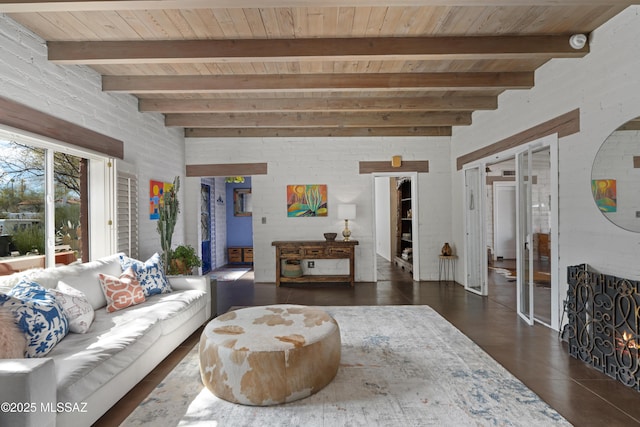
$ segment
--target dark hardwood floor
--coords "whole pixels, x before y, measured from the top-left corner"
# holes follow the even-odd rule
[[[470,338],[575,426],[621,426],[640,425],[640,393],[613,380],[568,355],[566,344],[559,339],[557,332],[540,325],[530,326],[518,318],[515,309],[515,284],[499,274],[490,273],[489,297],[483,297],[467,292],[460,285],[434,282],[413,282],[409,274],[386,262],[378,261],[378,283],[356,283],[354,289],[344,285],[318,286],[289,286],[276,288],[274,284],[254,283],[251,271],[235,282],[219,282],[217,293],[218,313],[226,312],[230,307],[286,303],[312,305],[429,305]],[[199,339],[198,331],[96,423],[97,427],[119,425],[137,405],[182,358]]]

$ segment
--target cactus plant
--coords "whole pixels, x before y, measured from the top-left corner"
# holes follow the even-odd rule
[[[180,184],[179,177],[175,176],[171,189],[164,193],[163,201],[159,205],[159,219],[157,225],[157,230],[160,235],[160,242],[163,253],[162,254],[163,267],[166,273],[168,273],[172,256],[171,243],[179,211],[179,202],[177,196]]]

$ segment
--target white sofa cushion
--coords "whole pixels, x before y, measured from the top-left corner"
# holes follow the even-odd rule
[[[96,317],[89,331],[85,334],[71,334],[66,337],[63,344],[54,349],[49,355],[55,362],[58,393],[58,401],[82,401],[119,373],[130,364],[141,356],[161,336],[161,329],[156,316],[144,315],[134,310],[139,306],[133,306],[117,312],[109,313],[105,310],[96,310]]]
[[[150,316],[157,318],[160,322],[162,332],[163,336],[169,334],[202,309],[207,303],[206,293],[198,290],[185,290],[183,291],[175,291],[169,294],[164,294],[152,296],[144,303],[138,306],[137,314],[145,317]]]
[[[98,389],[115,375],[140,357],[144,357],[145,350],[162,336],[171,333],[199,311],[206,303],[206,293],[198,290],[187,290],[152,296],[143,303],[110,314],[103,310],[96,311],[96,319],[87,334],[69,334],[63,344],[49,354],[55,361],[58,392],[58,400],[76,401]]]
[[[105,306],[107,302],[98,280],[98,273],[106,274],[118,277],[122,272],[119,261],[119,254],[115,254],[95,261],[84,263],[45,269],[30,275],[31,279],[37,282],[43,286],[52,289],[57,287],[60,281],[84,293],[94,309],[95,310]]]

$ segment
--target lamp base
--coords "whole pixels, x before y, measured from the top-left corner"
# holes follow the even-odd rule
[[[342,233],[343,237],[344,237],[343,241],[348,241],[350,240],[351,232],[348,227],[348,221],[349,220],[345,219],[345,228]]]

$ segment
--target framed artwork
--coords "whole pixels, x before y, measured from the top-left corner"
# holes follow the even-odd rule
[[[321,184],[317,185],[287,185],[287,217],[324,217],[328,216],[327,200],[327,185]]]
[[[159,219],[159,207],[163,204],[164,200],[164,194],[172,188],[173,184],[168,182],[164,182],[152,180],[150,180],[150,219],[155,220]]]
[[[597,179],[592,181],[592,190],[594,198],[599,209],[603,212],[617,212],[617,196],[616,179]]]

